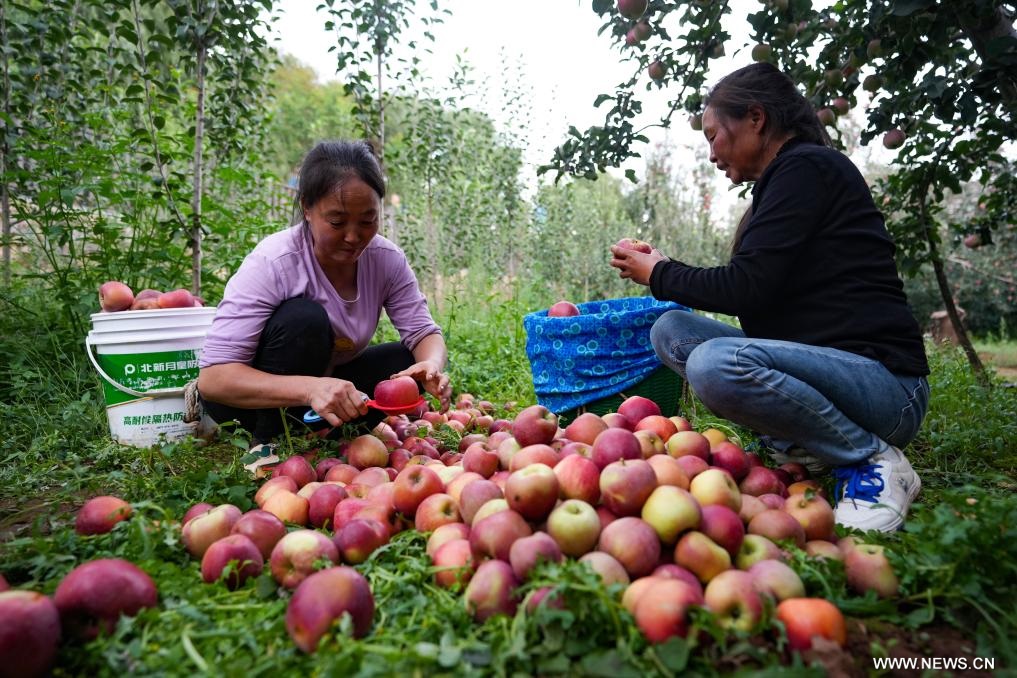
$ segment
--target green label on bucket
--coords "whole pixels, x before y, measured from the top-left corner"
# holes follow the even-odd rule
[[[164,389],[182,388],[188,382],[198,376],[198,350],[188,348],[187,350],[134,354],[101,354],[97,356],[99,364],[112,380],[123,386],[142,393]],[[137,399],[138,397],[120,390],[114,385],[103,379],[103,388],[107,405],[113,405]]]

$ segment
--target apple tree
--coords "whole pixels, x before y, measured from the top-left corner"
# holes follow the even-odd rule
[[[595,106],[607,108],[604,123],[581,131],[573,127],[542,172],[591,177],[638,155],[638,146],[647,140],[636,122],[643,109],[639,91],[664,89],[669,97],[668,111],[652,125],[668,126],[688,115],[694,127],[698,123],[711,62],[728,51],[775,63],[799,84],[838,143],[846,141],[837,130],[837,118],[860,104],[866,105],[866,124],[861,133],[861,144],[877,139],[897,153],[889,174],[873,188],[897,245],[901,269],[910,276],[923,264],[932,265],[945,307],[972,366],[982,383],[988,383],[984,370],[959,319],[944,266],[941,235],[951,229],[979,234],[984,242],[1014,221],[1013,161],[1005,155],[1007,146],[1017,139],[1017,32],[1014,27],[1015,3],[1005,0],[842,0],[819,8],[810,0],[765,0],[746,17],[752,44],[736,44],[721,21],[732,12],[731,0],[593,0],[591,9],[604,19],[601,30],[611,35],[633,70],[630,78],[596,99]],[[980,182],[984,193],[980,218],[966,223],[952,223],[943,216],[943,201],[970,180]]]

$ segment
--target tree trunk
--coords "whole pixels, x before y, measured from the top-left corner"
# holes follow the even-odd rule
[[[381,38],[376,38],[375,47],[377,70],[378,104],[378,112],[379,116],[378,129],[378,136],[379,140],[378,149],[378,157],[384,178],[385,175],[384,154],[385,142],[385,130],[383,77],[383,47],[381,43]],[[380,206],[379,223],[385,224],[385,209],[384,200],[382,200]],[[380,16],[380,0],[375,0],[375,16]]]
[[[988,51],[988,45],[992,40],[1003,37],[1017,38],[1017,31],[1013,26],[1014,17],[1006,13],[1002,7],[996,7],[990,16],[980,21],[976,18],[955,9],[955,13],[962,30],[971,42],[983,65],[991,61]],[[1017,105],[1017,78],[1010,69],[1010,75],[1001,77],[998,83],[999,90],[1005,101],[1012,105]]]
[[[205,41],[201,38],[198,45],[196,82],[197,80],[197,95],[195,129],[195,144],[194,153],[192,211],[192,233],[191,237],[192,255],[192,292],[196,297],[201,295],[202,243],[202,234],[201,209],[203,189],[202,153],[204,126],[205,68],[207,52]]]
[[[2,218],[3,248],[3,276],[5,287],[9,287],[11,282],[11,272],[12,260],[11,244],[12,228],[10,211],[9,186],[7,173],[9,154],[9,150],[7,142],[9,122],[3,122],[3,138],[0,144],[0,195],[0,214]],[[11,120],[10,109],[10,86],[8,66],[8,52],[6,22],[6,2],[0,2],[0,47],[3,51],[2,77],[3,85],[3,111],[7,120]]]

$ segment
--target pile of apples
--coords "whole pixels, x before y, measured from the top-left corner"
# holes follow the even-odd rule
[[[197,298],[187,289],[181,288],[168,292],[162,292],[152,289],[141,290],[136,296],[128,285],[119,281],[107,281],[99,287],[99,301],[102,312],[112,312],[134,310],[198,307],[203,306],[201,300]]]

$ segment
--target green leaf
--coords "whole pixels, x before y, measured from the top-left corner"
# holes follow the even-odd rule
[[[896,16],[909,16],[915,13],[930,7],[934,4],[933,0],[898,0],[892,4],[894,5],[890,13]]]

